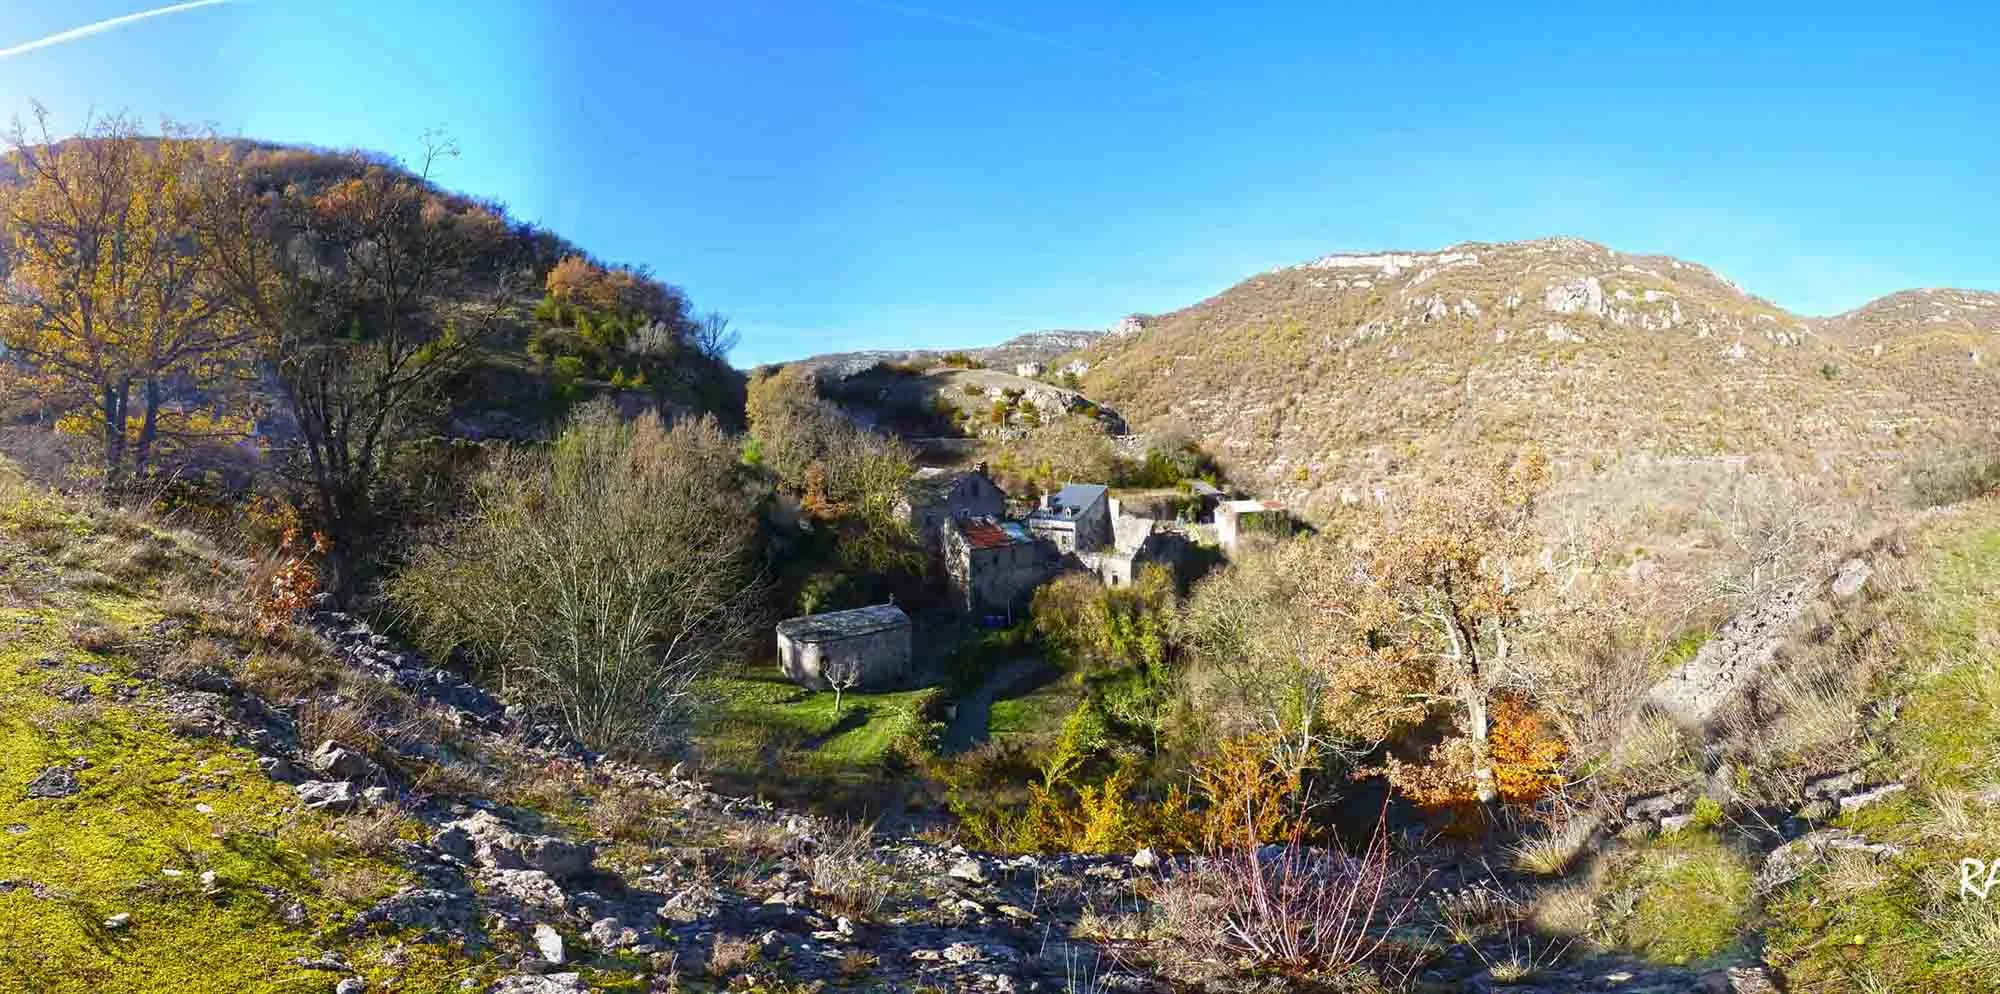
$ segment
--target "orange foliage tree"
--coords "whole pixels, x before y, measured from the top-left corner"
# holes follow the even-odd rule
[[[144,136],[129,118],[113,117],[89,123],[78,138],[60,141],[52,135],[46,110],[35,106],[36,134],[17,123],[8,138],[8,161],[22,182],[0,190],[0,249],[7,278],[0,290],[0,340],[27,361],[38,390],[53,403],[71,403],[59,426],[100,440],[102,480],[109,493],[148,473],[162,442],[241,431],[244,423],[214,403],[187,403],[176,391],[207,388],[237,369],[252,331],[217,307],[214,285],[205,278],[197,218],[218,164],[211,144],[169,124],[160,138]]]

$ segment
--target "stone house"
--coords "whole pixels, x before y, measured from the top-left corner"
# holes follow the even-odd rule
[[[1036,378],[1042,376],[1046,370],[1043,363],[1030,361],[1017,364],[1015,368],[1016,375],[1025,378]]]
[[[1005,512],[1006,495],[988,475],[985,464],[970,470],[962,470],[928,467],[918,470],[907,485],[894,510],[898,519],[911,526],[934,554],[941,551],[944,526],[953,519],[975,517],[999,517]]]
[[[1052,548],[1019,523],[991,517],[968,517],[950,519],[943,532],[943,559],[952,602],[959,610],[976,617],[1012,616],[1026,604],[1035,589],[1056,571],[1059,559]]]
[[[1091,552],[1110,544],[1113,538],[1113,519],[1108,488],[1102,485],[1070,483],[1045,498],[1041,507],[1031,512],[1026,521],[1027,528],[1036,536],[1049,542],[1060,552],[1065,554]]]
[[[1081,557],[1107,587],[1130,586],[1146,565],[1156,563],[1166,566],[1179,574],[1190,542],[1185,534],[1171,524],[1147,518],[1120,516],[1114,520],[1114,539],[1109,547]]]
[[[1245,499],[1220,502],[1217,506],[1214,515],[1218,543],[1226,553],[1234,553],[1245,536],[1258,533],[1276,535],[1289,534],[1290,518],[1283,504],[1274,500]]]
[[[798,617],[781,622],[775,627],[780,668],[795,683],[813,690],[831,689],[828,674],[852,673],[858,689],[882,689],[896,686],[908,680],[912,669],[911,619],[894,605],[878,605],[863,608]]]

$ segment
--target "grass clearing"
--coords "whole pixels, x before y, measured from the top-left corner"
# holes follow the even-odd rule
[[[1790,990],[1812,994],[1853,990],[1921,990],[1931,994],[1963,994],[1991,990],[2000,971],[2000,905],[1964,896],[1957,887],[1959,859],[2000,860],[2000,813],[1978,793],[1992,784],[2000,754],[2000,502],[1985,500],[1966,504],[1929,524],[1914,540],[1913,573],[1923,581],[1895,594],[1884,606],[1884,626],[1891,635],[1898,671],[1893,684],[1871,696],[1903,701],[1884,729],[1887,771],[1910,783],[1912,790],[1836,819],[1839,826],[1903,849],[1897,859],[1877,861],[1848,856],[1822,859],[1767,902],[1767,955],[1786,972]]]

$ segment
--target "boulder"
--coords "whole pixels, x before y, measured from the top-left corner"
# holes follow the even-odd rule
[[[525,870],[538,871],[558,879],[574,878],[591,872],[595,852],[590,846],[555,837],[517,832],[490,812],[481,810],[469,818],[448,824],[446,830],[455,828],[464,832],[470,842],[472,862],[494,870]]]
[[[308,759],[308,764],[315,770],[336,780],[371,782],[381,777],[382,769],[376,762],[360,752],[342,746],[331,740],[322,743]]]
[[[524,905],[558,911],[566,910],[569,904],[568,896],[552,876],[544,871],[521,869],[489,869],[481,876],[495,894],[510,898]]]
[[[338,813],[352,811],[360,804],[361,796],[353,783],[342,781],[309,781],[295,786],[295,792],[308,809]]]
[[[501,978],[488,988],[489,994],[589,994],[589,990],[578,973],[559,973],[542,975],[516,974]]]
[[[30,799],[57,799],[70,797],[80,793],[80,784],[74,772],[66,767],[48,767],[37,776],[26,786],[26,797]]]
[[[976,885],[987,883],[990,878],[983,864],[970,856],[955,861],[948,870],[947,875],[950,879]]]
[[[475,903],[471,896],[434,888],[405,888],[357,916],[355,924],[359,928],[381,925],[397,928],[410,928],[443,933],[461,932],[473,924]]]
[[[560,966],[566,962],[566,953],[563,936],[556,929],[545,923],[539,923],[534,926],[533,937],[537,949],[543,960],[552,965]]]
[[[1873,570],[1867,561],[1857,557],[1850,559],[1843,563],[1832,582],[1830,588],[1835,597],[1844,600],[1850,599],[1861,593],[1871,578]]]

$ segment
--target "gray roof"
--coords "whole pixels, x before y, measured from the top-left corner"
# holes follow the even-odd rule
[[[843,611],[797,617],[780,622],[776,627],[778,635],[800,642],[818,642],[837,641],[910,625],[909,617],[899,608],[890,603]]]
[[[1107,498],[1108,489],[1105,485],[1071,483],[1063,486],[1050,500],[1049,506],[1038,509],[1031,514],[1031,518],[1060,518],[1071,519],[1092,505]]]

